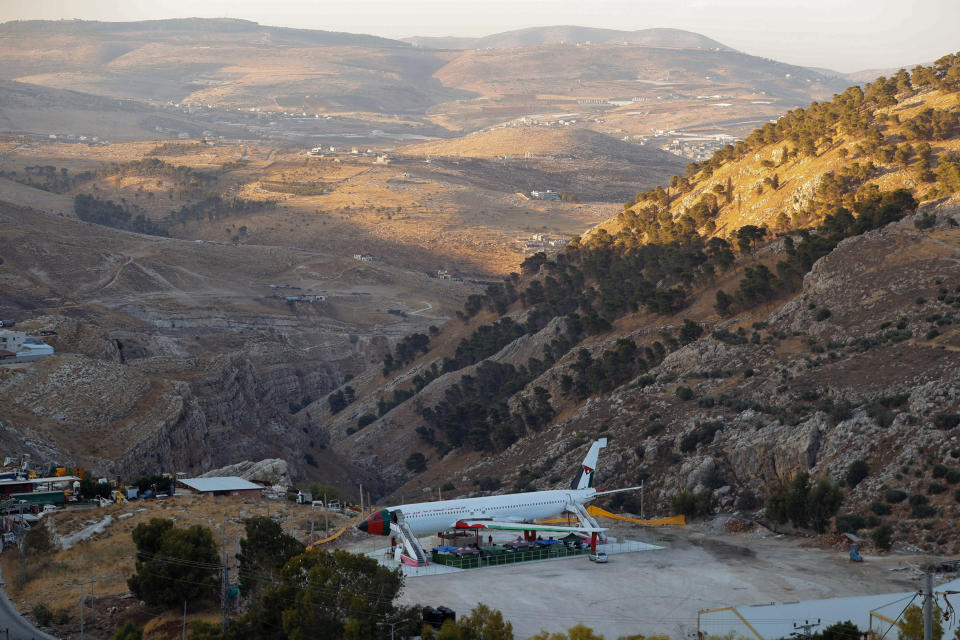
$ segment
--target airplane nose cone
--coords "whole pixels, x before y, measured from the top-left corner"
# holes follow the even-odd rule
[[[365,520],[357,525],[357,529],[363,532],[367,532],[368,530],[368,522]]]

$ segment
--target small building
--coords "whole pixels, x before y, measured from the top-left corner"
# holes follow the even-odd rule
[[[54,350],[52,346],[48,345],[38,338],[27,338],[25,342],[21,345],[21,350],[17,352],[17,360],[20,362],[31,362],[54,354]]]
[[[41,339],[32,337],[23,332],[6,330],[0,330],[0,360],[7,362],[11,360],[18,362],[30,362],[54,354],[54,348],[45,343]],[[11,352],[15,354],[13,358],[7,355]]]
[[[223,477],[199,478],[185,478],[177,480],[177,484],[198,494],[205,494],[217,496],[250,497],[260,498],[262,494],[263,487],[242,478],[234,476],[227,476]]]
[[[72,486],[72,482],[81,480],[76,476],[55,476],[53,477],[16,478],[0,480],[0,498],[8,498],[15,494],[21,495],[33,492],[54,492],[58,491],[62,494],[64,489],[68,489]]]
[[[21,347],[28,337],[26,333],[17,331],[2,330],[0,333],[0,349],[11,351],[15,353],[19,351]]]
[[[539,200],[543,200],[560,201],[561,197],[559,193],[550,189],[542,191],[534,190],[530,192],[530,197]]]
[[[33,483],[28,479],[8,479],[0,481],[0,498],[8,498],[13,494],[29,492],[33,492]]]
[[[372,254],[364,252],[365,253],[355,254],[353,256],[355,260],[366,262],[373,262],[374,258]]]

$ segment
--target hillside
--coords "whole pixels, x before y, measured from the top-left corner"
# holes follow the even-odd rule
[[[673,154],[648,146],[625,142],[581,126],[531,126],[521,125],[490,129],[457,138],[409,145],[398,150],[406,158],[430,158],[431,172],[461,179],[472,185],[486,189],[509,189],[510,193],[549,189],[567,194],[568,199],[583,202],[612,202],[619,195],[631,197],[638,184],[660,184],[683,167],[682,159]],[[416,172],[424,176],[423,169]]]
[[[326,394],[382,356],[392,341],[442,320],[451,303],[466,296],[465,288],[385,265],[368,264],[311,250],[189,241],[142,235],[0,203],[0,317],[17,319],[19,331],[54,331],[47,339],[58,354],[36,363],[0,366],[0,395],[5,399],[1,450],[32,455],[36,461],[69,463],[129,477],[163,468],[199,472],[255,456],[285,457],[294,476],[331,482],[360,473],[351,462],[330,452],[323,433],[300,406]],[[319,295],[324,299],[287,300],[286,296]]]
[[[403,147],[398,151],[411,155],[489,158],[526,155],[548,157],[565,157],[580,160],[606,160],[651,168],[662,165],[666,171],[681,162],[676,156],[656,149],[620,141],[610,136],[581,127],[552,127],[517,126],[486,130],[458,138],[420,143]]]
[[[605,44],[631,44],[656,47],[732,50],[727,46],[700,34],[679,29],[655,28],[631,31],[565,25],[561,26],[537,27],[514,30],[477,38],[451,37],[411,37],[403,40],[419,47],[450,49],[496,49],[555,44],[575,44],[582,43]]]
[[[188,19],[124,23],[27,21],[0,23],[0,56],[4,61],[0,78],[118,98],[227,107],[258,107],[272,111],[287,104],[301,108],[356,111],[415,112],[464,94],[444,89],[430,77],[445,62],[431,52],[415,49],[404,43],[371,36],[268,27],[245,21]],[[40,37],[44,47],[34,46]]]
[[[509,50],[498,49],[467,51],[457,56],[434,75],[445,85],[486,95],[525,94],[569,95],[586,98],[596,96],[599,89],[618,85],[619,92],[611,95],[630,97],[650,82],[667,84],[672,90],[684,92],[688,87],[714,86],[720,88],[732,85],[764,91],[772,97],[797,97],[819,91],[828,92],[842,87],[838,78],[807,69],[728,50],[676,49],[608,44],[576,45],[547,44],[541,46]]]
[[[819,530],[839,526],[868,535],[896,516],[895,538],[931,550],[956,551],[960,542],[949,523],[959,514],[952,485],[960,482],[960,452],[953,440],[959,427],[960,309],[960,160],[960,57],[946,56],[931,67],[848,90],[831,101],[795,111],[671,179],[671,187],[643,192],[615,218],[571,244],[557,257],[531,256],[506,282],[468,300],[460,316],[437,333],[408,336],[381,364],[354,380],[355,403],[319,401],[312,405],[337,452],[357,452],[355,462],[382,479],[391,501],[443,486],[446,494],[563,486],[593,437],[610,437],[600,470],[603,487],[645,483],[647,515],[679,511],[695,517],[721,509],[765,518],[777,525]],[[624,495],[615,506],[636,511],[636,501]],[[413,453],[426,456],[422,469]]]

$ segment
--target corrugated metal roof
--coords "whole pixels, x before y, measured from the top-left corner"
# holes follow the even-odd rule
[[[700,615],[700,626],[705,635],[723,636],[731,632],[736,636],[755,640],[758,634],[764,640],[787,638],[795,631],[794,625],[819,619],[821,624],[815,630],[820,631],[837,622],[851,621],[862,631],[866,631],[870,624],[870,611],[895,620],[917,592],[903,592],[890,594],[838,598],[788,603],[772,603],[765,605],[738,606],[714,610]],[[934,591],[950,591],[960,589],[960,578],[936,587]],[[885,632],[891,625],[881,619],[873,618],[873,627]],[[745,622],[757,631],[755,635]],[[919,604],[920,598],[913,604]]]
[[[263,489],[261,486],[239,477],[231,476],[226,477],[192,478],[179,480],[177,481],[192,489],[199,492],[226,491],[231,491],[255,489]]]
[[[6,479],[0,480],[0,485],[35,484],[33,485],[41,484],[79,481],[81,478],[75,476],[58,476],[54,477],[49,477],[18,479]]]

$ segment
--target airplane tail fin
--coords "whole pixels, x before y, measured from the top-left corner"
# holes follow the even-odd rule
[[[596,468],[600,449],[606,447],[607,443],[607,438],[601,438],[593,442],[584,459],[581,468],[573,480],[570,488],[574,490],[590,488],[593,486],[593,475]]]

